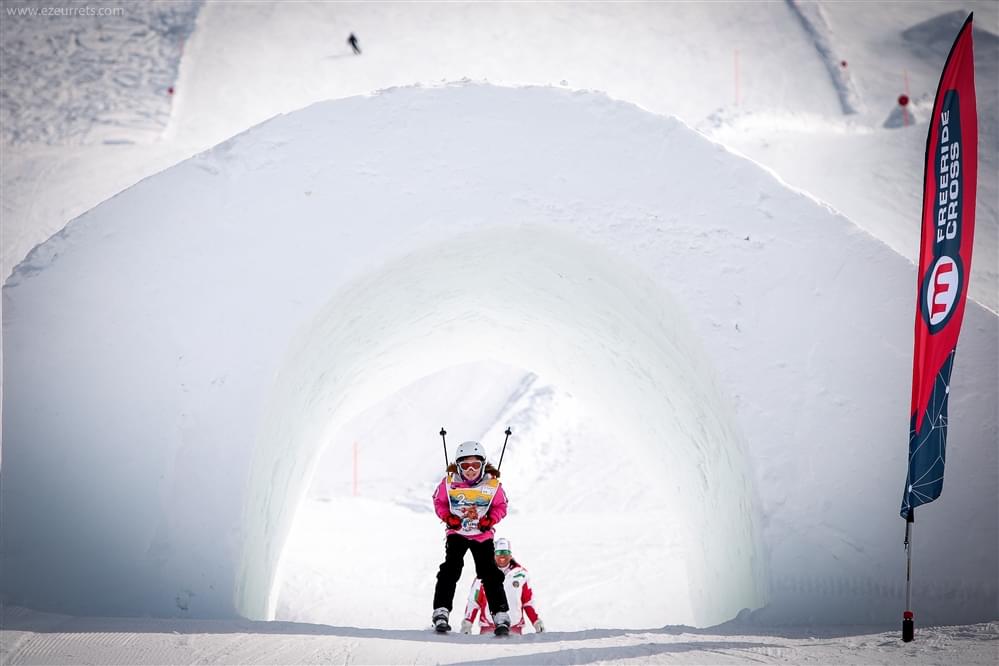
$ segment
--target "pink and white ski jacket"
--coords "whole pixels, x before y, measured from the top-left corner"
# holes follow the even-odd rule
[[[463,518],[463,527],[458,530],[447,528],[446,534],[458,534],[466,538],[479,542],[493,538],[494,528],[507,514],[507,498],[499,482],[492,474],[484,473],[476,484],[465,481],[459,474],[449,474],[442,479],[435,492],[433,497],[436,514],[443,520],[453,514]],[[487,530],[480,530],[477,523],[478,518],[488,514],[494,524]]]
[[[505,573],[504,586],[508,602],[512,633],[521,634],[527,618],[534,625],[539,617],[533,602],[533,592],[527,570],[513,560],[510,565],[501,570]],[[488,602],[480,580],[476,579],[472,585],[466,607],[464,620],[474,625],[478,618],[482,632],[492,632],[496,626],[488,607]]]

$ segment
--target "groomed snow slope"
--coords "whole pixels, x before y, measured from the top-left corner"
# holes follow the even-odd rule
[[[991,666],[996,662],[999,623],[919,629],[917,641],[902,644],[897,629],[887,631],[882,627],[849,627],[767,630],[735,623],[707,630],[673,626],[652,630],[602,629],[574,632],[557,631],[502,640],[487,636],[437,635],[424,630],[377,629],[278,622],[132,618],[78,618],[39,613],[6,606],[0,651],[4,664],[229,664],[240,666],[255,664],[434,664],[544,664],[552,666],[590,664],[803,664],[896,664],[902,666],[931,663],[980,664]]]
[[[841,218],[676,122],[589,93],[469,85],[431,89],[409,88],[321,104],[277,118],[135,186],[75,221],[22,262],[4,288],[4,456],[2,493],[4,593],[16,604],[80,612],[268,617],[274,603],[274,568],[317,455],[337,428],[372,404],[444,366],[492,359],[542,373],[618,424],[617,455],[632,464],[625,474],[602,474],[601,460],[573,460],[579,473],[565,478],[614,499],[635,484],[650,489],[637,508],[666,510],[681,547],[665,564],[684,568],[686,587],[658,591],[685,600],[672,623],[712,625],[772,598],[770,618],[792,618],[819,596],[831,618],[850,614],[857,599],[836,599],[835,585],[855,579],[864,603],[878,605],[897,576],[904,430],[911,344],[913,266]],[[935,540],[920,547],[920,571],[940,585],[933,611],[948,620],[995,615],[996,525],[980,521],[981,506],[996,506],[996,318],[971,305],[954,373],[950,473],[961,479],[920,521]],[[613,626],[612,608],[596,599],[592,626]]]

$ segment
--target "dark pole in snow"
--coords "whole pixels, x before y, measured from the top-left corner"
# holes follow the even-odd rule
[[[512,432],[509,426],[505,431],[505,435],[506,435],[501,453],[501,457],[498,465],[497,470],[501,469],[504,453],[505,455],[505,449],[509,438]]]
[[[911,609],[911,561],[912,557],[911,546],[911,542],[912,526],[914,522],[914,508],[910,508],[906,517],[906,528],[904,545],[907,557],[906,580],[905,609],[903,614],[902,631],[902,638],[904,642],[911,642],[914,638],[914,615]]]
[[[442,427],[439,434],[442,438],[443,445],[444,449],[445,463],[445,468],[446,470],[449,464],[448,459],[446,448],[446,431],[442,425]]]

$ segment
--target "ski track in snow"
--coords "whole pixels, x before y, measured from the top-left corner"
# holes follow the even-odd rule
[[[369,629],[280,622],[264,623],[244,621],[89,618],[67,618],[6,607],[2,635],[2,658],[4,664],[170,664],[193,663],[218,664],[393,663],[436,664],[531,664],[650,663],[713,664],[736,663],[823,663],[888,664],[935,663],[994,664],[999,654],[999,623],[920,628],[915,642],[904,645],[896,632],[878,627],[764,629],[733,623],[702,630],[682,626],[648,630],[598,629],[496,639],[492,636],[436,635],[428,630]]]
[[[847,68],[843,63],[842,49],[834,43],[832,32],[823,13],[821,5],[813,2],[803,3],[798,0],[787,0],[788,5],[800,20],[805,30],[814,42],[816,48],[829,73],[832,84],[837,93],[844,114],[856,114],[865,110],[862,98]]]

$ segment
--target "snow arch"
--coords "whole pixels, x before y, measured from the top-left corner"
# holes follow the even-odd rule
[[[450,345],[448,355],[498,353],[486,322],[500,320],[470,287],[479,286],[500,300],[505,273],[486,247],[476,252],[484,273],[468,270],[460,284],[442,284],[413,267],[417,257],[454,256],[450,270],[467,270],[462,258],[480,242],[523,245],[525,283],[512,285],[503,302],[553,328],[560,320],[547,292],[578,300],[587,292],[539,268],[561,265],[563,275],[582,280],[581,267],[604,286],[566,347],[544,355],[532,346],[550,341],[524,334],[501,358],[547,367],[583,392],[598,380],[597,367],[666,395],[682,373],[675,367],[701,347],[719,386],[696,385],[703,402],[651,413],[652,396],[628,404],[640,443],[673,434],[686,471],[704,464],[674,492],[693,491],[706,527],[688,538],[689,562],[731,522],[754,512],[748,478],[760,480],[759,549],[747,524],[735,531],[749,552],[722,578],[712,554],[690,568],[690,623],[711,624],[773,596],[770,618],[792,622],[820,608],[826,621],[856,621],[857,606],[878,620],[897,616],[898,540],[897,502],[903,462],[911,338],[913,266],[852,224],[673,120],[589,92],[463,85],[430,89],[410,88],[319,104],[270,121],[126,190],[82,216],[30,254],[4,285],[3,452],[0,486],[3,592],[7,601],[44,609],[124,615],[267,616],[273,565],[312,456],[308,439],[336,426],[336,420],[416,376],[427,359],[379,352],[389,344]],[[970,304],[954,373],[951,439],[961,444],[947,471],[961,480],[920,519],[938,538],[919,549],[921,571],[939,581],[934,607],[947,621],[994,617],[997,525],[978,525],[976,506],[995,506],[999,493],[996,469],[997,342],[995,317]],[[345,308],[350,298],[390,298],[378,285],[439,290],[428,320],[399,305],[408,320],[396,331],[383,308]],[[457,313],[482,334],[479,352],[417,334]],[[335,340],[356,353],[322,357],[322,340]],[[697,407],[718,432],[681,432],[700,421]],[[634,366],[640,350],[659,359],[653,368]],[[682,312],[693,333],[682,335],[670,312]],[[637,346],[611,349],[611,333]],[[637,305],[645,295],[664,309],[658,312]],[[749,463],[735,458],[743,434]],[[569,348],[587,363],[568,364]],[[768,587],[761,560],[775,573]]]
[[[714,383],[714,373],[681,309],[650,279],[607,252],[549,228],[514,226],[478,230],[400,259],[345,289],[301,332],[276,383],[251,473],[247,557],[240,579],[240,608],[252,616],[272,616],[274,570],[288,527],[287,512],[306,487],[310,466],[327,440],[354,415],[378,399],[444,367],[487,359],[538,371],[576,395],[596,420],[614,424],[615,440],[608,443],[607,456],[644,461],[625,477],[609,475],[578,480],[608,499],[608,511],[635,512],[661,505],[670,508],[686,548],[679,554],[649,554],[664,561],[672,557],[692,581],[709,580],[718,583],[659,591],[666,596],[687,598],[682,622],[694,622],[731,616],[741,608],[760,604],[762,563],[756,532],[755,498],[731,410]],[[643,497],[613,502],[621,488],[647,484]],[[427,446],[433,431],[430,425],[414,445]]]

